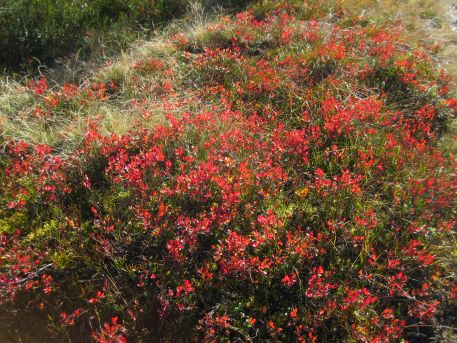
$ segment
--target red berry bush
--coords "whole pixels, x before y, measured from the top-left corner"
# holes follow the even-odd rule
[[[48,89],[44,78],[28,85],[37,105],[29,120],[44,122],[50,128],[71,109],[127,99],[132,103],[132,120],[151,118],[146,105],[161,106],[167,114],[162,123],[150,127],[135,125],[126,135],[104,134],[96,120],[88,123],[84,140],[69,154],[59,154],[59,148],[3,138],[5,148],[0,157],[0,328],[0,339],[7,341],[34,339],[112,342],[163,341],[243,341],[368,342],[423,341],[450,331],[455,323],[457,289],[455,248],[457,164],[451,153],[438,149],[439,138],[456,109],[457,101],[448,95],[449,78],[438,70],[426,51],[410,48],[397,35],[359,20],[311,20],[306,6],[293,2],[285,6],[272,2],[208,25],[203,37],[180,32],[170,37],[174,65],[162,56],[132,62],[131,72],[116,82]]]

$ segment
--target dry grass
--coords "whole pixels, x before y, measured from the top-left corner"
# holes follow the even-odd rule
[[[357,14],[377,23],[401,29],[405,40],[411,42],[412,45],[421,45],[429,48],[437,63],[448,72],[454,81],[454,86],[451,92],[455,94],[457,87],[457,27],[453,21],[457,19],[457,9],[453,8],[453,0],[341,0],[340,4],[349,11]],[[457,153],[457,120],[449,123],[447,134],[442,137],[441,147],[453,154]],[[454,10],[455,17],[452,16]]]
[[[160,74],[139,71],[135,69],[136,64],[151,57],[157,57],[169,67],[177,71],[176,80],[180,82],[186,78],[186,71],[181,69],[176,47],[170,42],[170,38],[174,33],[183,31],[198,35],[205,31],[205,25],[212,20],[205,15],[202,7],[197,5],[191,6],[187,20],[176,20],[149,40],[139,40],[128,49],[120,53],[116,60],[107,60],[105,56],[101,56],[97,68],[93,62],[87,66],[88,70],[81,70],[81,63],[77,64],[74,71],[68,64],[66,70],[69,75],[77,74],[84,75],[80,88],[90,88],[93,82],[116,82],[119,86],[116,96],[107,100],[91,100],[90,105],[68,110],[61,115],[40,120],[33,119],[33,113],[37,105],[36,97],[24,85],[26,81],[20,82],[7,78],[0,78],[0,136],[24,141],[36,144],[47,144],[53,146],[55,150],[64,155],[80,145],[90,122],[96,121],[104,134],[124,134],[136,127],[150,127],[156,125],[170,112],[187,112],[192,110],[208,108],[212,104],[204,104],[193,101],[192,94],[179,93],[169,96],[166,101],[152,92],[144,92],[147,86],[161,78]],[[47,74],[49,87],[58,90],[67,76],[57,75],[62,72],[61,68],[57,70],[49,70]],[[136,108],[132,103],[133,98],[142,104],[141,108]],[[169,108],[166,103],[181,105]]]
[[[100,119],[106,131],[121,134],[138,125],[149,125],[160,120],[166,111],[163,107],[163,100],[143,93],[140,86],[153,82],[158,77],[147,74],[140,75],[135,69],[135,63],[150,57],[159,57],[178,72],[177,80],[184,80],[186,76],[185,68],[181,68],[176,48],[170,41],[170,37],[177,32],[186,32],[192,42],[204,42],[208,31],[208,25],[214,18],[207,17],[200,6],[193,5],[186,20],[176,21],[147,41],[139,40],[115,59],[110,61],[101,55],[98,68],[94,63],[86,66],[87,70],[82,71],[80,62],[74,71],[70,65],[65,69],[66,77],[56,77],[57,80],[68,80],[68,75],[79,74],[84,75],[89,82],[107,82],[113,80],[120,85],[120,98],[108,103],[93,103],[89,109],[81,109],[63,118],[59,117],[50,129],[39,122],[29,122],[27,116],[36,106],[30,93],[18,82],[6,79],[0,80],[0,133],[4,136],[8,136],[33,142],[50,144],[61,149],[72,149],[80,143],[88,120]],[[457,80],[457,31],[452,31],[452,20],[449,14],[451,6],[450,1],[442,0],[333,0],[339,5],[354,14],[362,16],[371,21],[396,27],[402,27],[406,39],[413,45],[419,44],[426,45],[438,43],[442,48],[436,50],[433,57]],[[154,117],[154,121],[150,116],[144,121],[128,104],[133,98],[146,99],[147,109]],[[448,134],[443,139],[443,145],[455,153],[457,151],[455,137],[457,130],[457,123],[451,123]],[[186,107],[211,106],[207,104],[196,104],[188,100],[188,104],[174,111],[190,109]],[[184,104],[186,97],[191,99],[188,94],[177,94]],[[138,78],[134,84],[130,81],[133,74]]]
[[[368,19],[377,23],[400,27],[403,29],[404,37],[413,44],[419,44],[423,45],[438,44],[437,55],[437,62],[445,66],[449,73],[457,78],[457,31],[453,30],[453,21],[451,17],[452,3],[450,0],[341,0],[343,7]]]

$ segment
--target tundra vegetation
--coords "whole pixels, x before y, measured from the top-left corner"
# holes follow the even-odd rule
[[[175,21],[148,39],[137,42],[74,83],[60,83],[43,74],[20,82],[7,79],[1,83],[0,104],[0,291],[0,341],[143,342],[241,341],[360,342],[425,342],[455,340],[457,304],[457,166],[451,128],[457,108],[452,78],[437,61],[441,49],[405,32],[395,19],[382,21],[372,12],[361,11],[343,1],[254,1],[241,11],[211,15],[194,11],[187,18]]]

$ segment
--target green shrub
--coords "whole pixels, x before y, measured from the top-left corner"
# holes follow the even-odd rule
[[[0,24],[2,28],[0,32],[0,69],[15,70],[21,70],[41,64],[47,64],[59,57],[63,57],[85,46],[84,37],[122,28],[131,27],[134,31],[140,27],[150,29],[173,18],[182,16],[192,1],[188,0],[93,0],[4,0],[0,5]],[[239,7],[249,2],[248,0],[232,0],[230,1],[203,1],[205,5],[210,7],[222,5],[226,7]],[[114,23],[120,24],[113,27]]]
[[[0,24],[2,28],[0,32],[0,66],[9,69],[18,69],[33,65],[51,62],[56,58],[75,51],[82,46],[84,36],[88,34],[90,30],[108,30],[113,22],[124,21],[130,25],[140,24],[151,28],[153,24],[184,14],[189,0],[155,1],[137,0],[133,1],[117,0],[97,0],[93,1],[79,0],[74,1],[62,0],[6,0],[0,7]]]

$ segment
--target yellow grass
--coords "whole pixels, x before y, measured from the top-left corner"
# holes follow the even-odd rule
[[[340,0],[339,4],[347,10],[375,22],[402,29],[404,38],[413,45],[420,45],[427,46],[438,45],[433,56],[438,64],[446,70],[452,77],[454,81],[454,86],[452,90],[454,96],[457,96],[457,27],[453,27],[453,19],[457,21],[457,8],[454,19],[450,14],[452,10],[453,0]],[[441,146],[449,152],[453,154],[457,153],[457,119],[449,123],[448,133],[444,135],[441,142]]]
[[[82,113],[73,113],[61,122],[54,126],[54,131],[45,130],[27,121],[27,115],[35,106],[31,95],[17,82],[0,78],[0,134],[27,140],[36,143],[46,143],[56,146],[74,147],[81,140],[87,118],[101,117],[107,132],[124,133],[134,126],[150,124],[151,120],[140,123],[125,102],[137,96],[137,90],[131,87],[128,80],[134,71],[135,62],[151,56],[158,56],[170,66],[177,66],[175,47],[170,43],[169,36],[175,31],[184,31],[197,42],[207,34],[207,25],[210,20],[205,17],[201,8],[195,5],[190,13],[186,22],[174,22],[165,32],[160,32],[149,41],[138,41],[129,50],[122,53],[109,65],[93,67],[83,74],[89,75],[89,81],[106,81],[115,80],[121,87],[122,101],[100,104],[94,103],[90,110]],[[450,15],[451,0],[307,0],[317,8],[342,8],[353,15],[358,15],[376,23],[403,29],[405,39],[412,45],[427,45],[439,43],[440,47],[433,55],[436,60],[457,81],[457,31],[452,30],[452,21]],[[455,138],[457,134],[457,125],[454,121],[449,127],[449,133],[443,139],[443,146],[455,153],[457,144]],[[149,106],[159,121],[163,114],[155,99],[148,99]],[[145,83],[151,82],[151,75],[139,75],[141,81]]]

